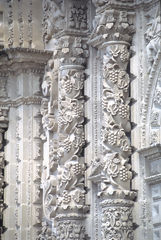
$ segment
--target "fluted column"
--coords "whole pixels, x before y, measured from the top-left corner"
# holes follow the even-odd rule
[[[132,175],[130,159],[132,152],[132,148],[130,142],[131,123],[130,122],[130,79],[129,72],[130,46],[134,29],[132,22],[134,16],[133,12],[132,1],[120,1],[93,1],[96,7],[96,11],[95,26],[90,39],[89,44],[97,48],[102,60],[101,87],[102,87],[101,102],[102,108],[101,137],[100,141],[102,154],[100,163],[97,170],[93,168],[91,176],[94,177],[94,172],[100,173],[100,178],[97,182],[99,186],[99,191],[98,195],[100,199],[100,203],[102,211],[101,220],[101,234],[103,240],[111,240],[116,239],[125,240],[134,239],[133,232],[134,226],[132,218],[133,201],[136,195],[131,188]],[[129,11],[127,12],[127,6],[128,5]]]

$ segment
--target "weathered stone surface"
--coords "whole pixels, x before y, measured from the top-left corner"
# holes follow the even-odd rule
[[[102,240],[161,240],[161,235],[161,103],[161,17],[159,0],[27,0],[0,0],[0,7],[0,235],[2,240]]]

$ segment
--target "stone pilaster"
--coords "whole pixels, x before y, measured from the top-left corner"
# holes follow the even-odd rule
[[[0,107],[10,108],[8,119],[9,121],[9,131],[7,131],[6,138],[8,143],[5,148],[5,153],[8,163],[5,169],[5,181],[7,182],[7,186],[4,191],[4,199],[8,207],[4,212],[3,217],[7,230],[3,235],[2,239],[12,239],[16,240],[25,239],[36,239],[38,236],[41,228],[42,206],[42,195],[40,187],[41,183],[42,154],[41,123],[40,107],[42,98],[40,86],[42,81],[45,65],[51,56],[50,52],[19,48],[13,49],[6,49],[1,52],[1,63],[0,70],[6,71],[8,75],[6,84],[5,86],[8,94],[7,98],[1,97],[0,100]]]
[[[122,239],[134,239],[133,234],[134,227],[132,217],[133,200],[136,195],[131,188],[132,175],[130,159],[132,152],[132,148],[130,142],[131,123],[130,122],[130,81],[129,70],[130,48],[133,32],[134,34],[133,17],[134,18],[132,1],[93,1],[96,8],[95,26],[90,38],[89,44],[97,48],[102,60],[102,78],[100,83],[102,88],[101,101],[102,108],[101,135],[101,149],[102,155],[99,164],[92,170],[91,179],[94,178],[95,173],[101,177],[97,181],[99,188],[100,203],[102,208],[101,225],[101,234],[103,240]]]

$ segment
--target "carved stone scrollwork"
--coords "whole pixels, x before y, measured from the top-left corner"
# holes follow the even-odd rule
[[[110,200],[108,204],[107,202],[102,203],[102,233],[103,239],[107,239],[118,240],[127,239],[132,240],[134,239],[133,232],[133,223],[132,214],[133,202],[122,200],[118,201],[114,200]],[[109,205],[108,207],[106,206]]]
[[[64,221],[59,221],[57,225],[57,239],[60,240],[86,240],[85,228],[82,224],[82,223],[78,221],[74,221],[66,220]]]

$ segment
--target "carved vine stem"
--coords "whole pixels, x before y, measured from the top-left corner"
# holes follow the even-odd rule
[[[102,57],[103,62],[102,93],[102,143],[101,176],[100,191],[98,194],[100,198],[102,208],[101,227],[101,232],[103,240],[126,240],[133,240],[133,225],[132,216],[133,200],[135,196],[135,192],[131,191],[130,184],[132,177],[130,158],[132,151],[130,144],[130,134],[131,130],[130,117],[130,99],[129,95],[130,79],[128,72],[128,68],[130,53],[129,49],[131,41],[131,37],[134,31],[134,27],[132,23],[132,5],[129,4],[129,10],[131,7],[131,11],[127,12],[123,3],[118,6],[116,1],[104,3],[106,1],[93,1],[97,9],[96,25],[91,36],[90,42],[93,46],[98,48]]]

